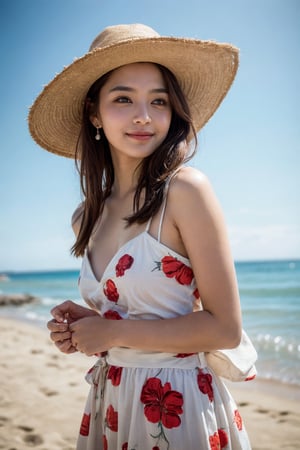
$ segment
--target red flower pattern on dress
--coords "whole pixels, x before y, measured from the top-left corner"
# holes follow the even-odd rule
[[[121,379],[122,371],[122,367],[112,366],[111,365],[108,371],[107,378],[108,379],[110,379],[113,386],[119,386]]]
[[[178,353],[178,354],[174,356],[177,358],[184,358],[197,354],[195,353]]]
[[[220,445],[221,449],[225,448],[228,444],[229,440],[228,441],[228,436],[225,430],[223,429],[218,429],[218,433],[220,442]]]
[[[103,435],[103,450],[108,450],[108,444],[107,440],[106,435]]]
[[[113,431],[117,432],[118,430],[118,412],[114,410],[113,406],[111,405],[109,405],[106,412],[106,424],[111,431]]]
[[[104,293],[108,300],[109,300],[116,303],[117,302],[119,298],[119,294],[115,284],[113,280],[109,279],[108,279],[105,284],[103,289]]]
[[[171,385],[168,381],[163,387],[160,378],[153,377],[146,380],[141,393],[141,401],[145,404],[144,413],[149,422],[155,423],[160,422],[167,428],[172,428],[177,427],[182,423],[179,415],[183,413],[182,404],[183,406],[183,397],[181,393],[171,389]]]
[[[213,450],[220,450],[220,440],[218,432],[215,432],[214,435],[213,435],[209,437],[210,449]]]
[[[118,312],[117,311],[109,310],[105,312],[103,316],[104,317],[107,319],[112,320],[122,320],[122,318]]]
[[[256,378],[256,374],[253,375],[246,378],[245,379],[244,381],[250,381]]]
[[[96,366],[92,366],[87,372],[87,375],[92,373],[94,371],[95,367]]]
[[[196,288],[193,293],[193,294],[196,299],[200,299],[200,296],[198,288]]]
[[[177,259],[171,256],[164,256],[161,261],[161,269],[168,278],[175,278],[178,283],[182,285],[190,285],[194,277],[192,269]]]
[[[236,424],[239,431],[241,431],[243,428],[243,423],[242,418],[238,410],[235,410],[234,413],[234,421]]]
[[[197,378],[198,386],[201,392],[204,394],[208,395],[209,400],[212,402],[214,397],[212,385],[212,378],[211,374],[207,373],[203,373],[205,372],[203,370],[199,368],[198,370],[198,374]]]
[[[125,271],[129,269],[132,266],[134,259],[131,255],[127,254],[124,254],[119,260],[115,268],[117,278],[118,277],[120,277],[124,275]]]
[[[171,390],[171,385],[168,381],[163,387],[160,379],[156,378],[149,378],[144,385],[141,395],[141,401],[145,404],[144,411],[146,417],[150,422],[155,423],[159,422],[167,428],[172,428],[180,426],[181,422],[179,415],[183,413],[183,398],[181,393],[176,391]],[[176,259],[170,256],[165,256],[161,261],[161,266],[165,275],[170,278],[175,278],[177,282],[183,285],[191,284],[193,277],[192,269]],[[208,396],[211,402],[213,399],[212,376],[199,369],[197,380],[200,391]],[[224,448],[228,445],[228,435],[224,429],[218,429],[218,432],[209,437],[210,446],[211,450],[218,450]],[[107,409],[106,414],[106,424],[111,431],[118,431],[118,413],[111,404]],[[133,262],[133,258],[127,254],[120,258],[115,268],[117,277],[123,276],[126,270],[130,268]],[[114,281],[110,279],[105,282],[104,292],[106,296],[110,301],[117,302],[119,298],[119,294]],[[111,380],[113,386],[117,386],[120,384],[122,369],[121,367],[111,366],[108,372],[107,378]],[[80,434],[84,436],[88,436],[90,423],[90,414],[84,414],[80,429]],[[123,319],[117,311],[109,310],[104,315],[105,319],[120,320]],[[238,410],[234,410],[234,421],[240,431],[243,428],[242,419]],[[192,355],[196,353],[180,353],[174,356],[178,358],[184,358]],[[106,435],[103,435],[103,446],[104,450],[108,450],[108,445]],[[193,293],[194,297],[199,299],[199,293],[197,288]],[[122,450],[128,450],[128,441],[122,445]],[[159,446],[154,446],[151,450],[159,450]]]
[[[88,436],[89,434],[90,419],[91,415],[89,414],[84,413],[83,415],[81,424],[80,429],[80,435],[84,436]]]

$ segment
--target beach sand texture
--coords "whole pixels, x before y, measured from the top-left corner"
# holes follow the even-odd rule
[[[50,341],[47,331],[23,322],[0,317],[0,334],[1,338],[0,355],[0,449],[17,450],[37,449],[42,450],[74,450],[78,430],[89,385],[84,381],[84,374],[92,365],[94,360],[81,354],[65,355],[61,354]],[[272,449],[300,449],[300,389],[275,383],[253,381],[246,383],[230,383],[229,387],[237,403],[250,437],[253,449],[267,450]]]

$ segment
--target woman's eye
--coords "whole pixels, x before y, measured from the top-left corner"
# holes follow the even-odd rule
[[[163,106],[167,105],[167,101],[166,100],[161,98],[162,99],[155,99],[152,103],[159,106]]]
[[[120,96],[122,97],[117,97],[115,100],[115,102],[120,103],[130,103],[130,99],[128,97]]]

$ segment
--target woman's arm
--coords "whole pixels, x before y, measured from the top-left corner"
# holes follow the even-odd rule
[[[235,272],[230,250],[222,212],[211,187],[206,177],[195,169],[185,168],[179,172],[171,183],[168,196],[168,203],[169,213],[181,238],[192,266],[204,310],[176,318],[163,320],[131,320],[113,321],[95,317],[87,318],[72,324],[70,328],[73,333],[73,339],[79,346],[78,348],[88,354],[100,352],[115,346],[157,351],[182,353],[204,351],[210,351],[223,348],[232,348],[238,345],[241,335],[241,319],[240,304]]]
[[[234,347],[239,343],[241,335],[241,316],[239,295],[234,266],[228,241],[226,228],[221,209],[209,182],[205,176],[193,168],[183,168],[171,183],[168,198],[168,205],[172,217],[180,235],[192,266],[204,310],[199,312],[175,319],[166,320],[162,326],[161,322],[149,324],[143,323],[128,324],[124,322],[120,326],[119,345],[142,348],[154,348],[163,351],[174,351],[183,352],[206,351]]]

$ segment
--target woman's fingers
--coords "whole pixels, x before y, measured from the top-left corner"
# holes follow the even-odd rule
[[[62,322],[58,322],[54,319],[47,323],[47,328],[52,332],[63,332],[68,331],[69,327],[68,323]]]
[[[62,342],[66,340],[71,340],[71,338],[72,336],[70,331],[65,331],[67,332],[52,332],[50,333],[50,337],[53,342]]]
[[[57,322],[61,323],[65,321],[68,317],[69,314],[76,306],[72,301],[68,300],[55,307],[51,310],[51,314]]]
[[[67,323],[59,323],[54,320],[48,322],[47,326],[50,331],[50,338],[61,352],[66,353],[73,353],[77,351],[73,345],[71,340],[72,336]]]
[[[70,324],[71,323],[87,316],[93,316],[98,314],[94,311],[90,310],[90,309],[77,304],[70,300],[68,300],[57,306],[51,310],[51,314],[58,323],[63,323],[65,322]]]
[[[62,352],[65,353],[69,353],[67,354],[73,353],[78,351],[72,344],[71,340],[69,338],[68,340],[60,341],[55,342],[56,347]]]
[[[74,341],[71,330],[72,323],[80,322],[84,318],[90,318],[95,316],[99,318],[99,315],[95,312],[90,310],[75,303],[70,300],[68,300],[53,308],[51,312],[53,319],[47,322],[47,327],[50,332],[50,337],[60,351],[64,353],[73,353],[79,350],[77,347],[77,341]],[[81,343],[81,350],[86,347]]]

